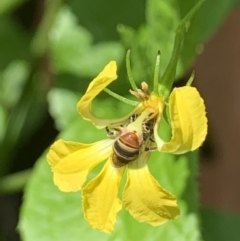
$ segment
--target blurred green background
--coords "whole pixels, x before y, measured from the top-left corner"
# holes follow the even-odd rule
[[[150,169],[161,185],[178,197],[182,215],[177,219],[157,228],[138,223],[123,209],[119,214],[114,232],[110,235],[91,229],[83,216],[80,199],[80,193],[62,193],[53,185],[52,174],[45,158],[47,147],[58,137],[73,141],[92,142],[107,136],[104,131],[97,132],[91,124],[82,120],[76,109],[76,104],[86,89],[89,83],[110,60],[117,60],[119,80],[109,87],[120,94],[128,96],[129,84],[127,80],[125,65],[125,52],[131,47],[133,74],[138,84],[147,80],[151,86],[157,50],[161,50],[161,74],[170,58],[176,28],[179,22],[194,5],[198,1],[190,0],[140,0],[136,1],[130,0],[113,1],[73,0],[69,1],[53,0],[0,0],[0,241],[31,241],[120,240],[133,241],[137,240],[192,241],[211,241],[240,240],[240,215],[234,212],[237,208],[229,206],[229,210],[222,210],[223,206],[212,203],[211,207],[200,207],[198,182],[196,181],[199,171],[199,158],[211,160],[211,156],[218,144],[210,130],[209,137],[199,152],[178,156],[154,153],[149,163]],[[185,84],[196,58],[203,50],[204,44],[212,39],[232,11],[239,8],[239,0],[207,0],[193,18],[185,39],[177,71],[176,86],[180,86]],[[99,116],[116,117],[124,115],[131,109],[102,93],[93,109]],[[209,83],[197,78],[197,86],[204,90]],[[89,178],[94,177],[101,166],[93,170]],[[239,189],[237,182],[234,188]],[[207,109],[211,117],[211,111]]]

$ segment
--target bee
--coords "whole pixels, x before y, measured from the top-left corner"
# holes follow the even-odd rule
[[[155,122],[155,118],[150,118],[152,119],[147,118],[142,124],[143,141],[146,142],[149,138],[150,140],[153,134],[153,131]],[[130,123],[134,121],[139,115],[137,114],[135,114],[130,117]],[[155,142],[152,140],[151,140],[151,141]]]
[[[113,163],[116,167],[120,167],[125,165],[132,161],[136,160],[138,158],[140,150],[141,144],[142,146],[142,141],[140,141],[138,136],[136,132],[134,131],[132,132],[128,132],[122,135],[114,142],[113,147],[113,154],[112,159]]]
[[[145,120],[142,124],[142,127],[143,139],[146,143],[147,140],[149,140],[153,142],[155,141],[152,138],[154,128],[155,120],[156,119],[152,119],[148,120],[149,119]]]
[[[142,137],[140,137],[138,133],[135,131],[130,131],[122,135],[114,142],[113,147],[113,153],[112,160],[113,164],[117,167],[120,167],[125,165],[132,161],[136,160],[139,156],[141,147],[143,143],[147,141],[152,137],[154,124],[154,119],[150,119],[150,120],[146,119],[142,124]],[[130,123],[134,121],[137,117],[139,115],[134,115],[130,117]],[[114,136],[112,135],[108,128],[107,131],[110,135],[110,136]]]

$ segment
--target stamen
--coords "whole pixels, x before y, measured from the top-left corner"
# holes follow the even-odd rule
[[[139,105],[139,102],[130,100],[120,95],[119,95],[107,88],[106,88],[103,90],[111,96],[117,99],[122,102],[130,105],[135,106]]]
[[[128,50],[126,56],[126,67],[129,81],[131,86],[134,91],[138,90],[137,89],[137,87],[132,75],[130,61],[130,50]]]
[[[147,98],[150,94],[148,89],[148,85],[145,81],[141,83],[142,90],[145,94],[147,97],[144,98]]]
[[[159,80],[160,64],[160,56],[161,58],[160,54],[161,54],[159,50],[157,56],[156,61],[154,73],[154,79],[153,86],[154,92],[157,96],[158,94],[158,84]]]

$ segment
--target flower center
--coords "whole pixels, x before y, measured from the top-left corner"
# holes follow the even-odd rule
[[[110,139],[113,135],[116,139],[113,145],[113,151],[112,162],[115,167],[120,167],[125,165],[132,161],[136,160],[143,151],[150,151],[151,147],[154,142],[153,130],[156,118],[151,118],[152,114],[146,110],[140,114],[135,114],[130,117],[129,120],[130,123],[123,127],[115,128],[115,131],[119,133],[116,135],[110,133]]]

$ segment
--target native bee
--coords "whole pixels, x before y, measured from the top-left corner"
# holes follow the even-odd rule
[[[113,153],[112,160],[113,164],[117,167],[120,167],[125,165],[132,161],[136,160],[138,158],[142,144],[149,140],[152,137],[154,124],[155,120],[153,119],[146,119],[142,124],[142,135],[140,135],[135,131],[130,131],[120,135],[113,145]],[[134,121],[138,116],[136,114],[130,117],[130,123]],[[111,136],[111,132],[107,129],[108,132]]]
[[[138,158],[140,150],[141,144],[142,146],[142,141],[140,141],[138,136],[136,132],[127,132],[119,137],[114,143],[113,146],[113,154],[112,159],[113,163],[116,167],[120,167],[127,164],[132,161],[136,160]]]
[[[145,142],[149,140],[153,142],[155,141],[152,138],[154,128],[155,120],[156,119],[152,119],[148,120],[149,119],[145,120],[142,124],[142,127],[143,139]]]

